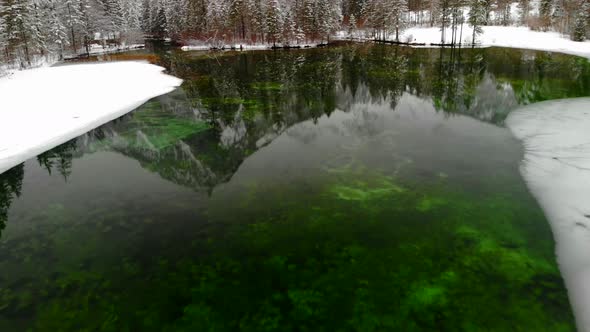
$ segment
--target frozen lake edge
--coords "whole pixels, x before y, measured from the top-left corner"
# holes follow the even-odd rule
[[[0,174],[24,161],[117,118],[133,110],[150,99],[172,91],[181,84],[182,80],[163,73],[164,68],[144,62],[113,62],[47,67],[16,72],[11,76],[0,79],[0,89],[2,96],[0,103]]]
[[[513,134],[524,143],[525,155],[521,165],[520,171],[529,189],[544,211],[552,229],[556,244],[557,261],[564,279],[575,315],[579,331],[590,332],[590,255],[590,179],[590,105],[590,98],[578,98],[542,102],[525,106],[512,112],[506,122]]]

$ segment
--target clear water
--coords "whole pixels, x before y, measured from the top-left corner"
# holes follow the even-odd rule
[[[380,331],[575,331],[574,320],[554,255],[554,243],[547,221],[517,172],[523,149],[502,124],[507,114],[517,106],[542,100],[590,95],[590,65],[585,59],[541,52],[501,49],[452,50],[399,48],[388,46],[346,46],[315,50],[208,54],[160,50],[147,56],[186,81],[179,90],[148,102],[133,112],[35,158],[0,175],[0,220],[4,225],[0,241],[0,331]]]

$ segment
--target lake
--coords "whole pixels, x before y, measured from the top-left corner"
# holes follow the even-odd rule
[[[555,256],[555,245],[549,224],[518,172],[524,149],[503,123],[509,113],[521,105],[547,100],[590,95],[590,62],[581,58],[544,52],[508,49],[427,49],[374,45],[341,45],[322,49],[217,53],[183,52],[164,47],[105,58],[148,58],[185,82],[175,92],[153,99],[127,115],[42,154],[0,175],[0,331],[371,331],[575,331],[575,321]]]

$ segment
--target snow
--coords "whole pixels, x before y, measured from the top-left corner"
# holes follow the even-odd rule
[[[533,31],[525,27],[505,26],[482,26],[484,33],[476,37],[476,43],[481,46],[489,47],[493,46],[557,52],[581,56],[590,58],[590,42],[576,42],[572,41],[567,37],[555,32],[547,32]],[[405,30],[399,41],[408,41],[408,37],[413,42],[430,44],[441,42],[441,32],[439,27],[428,28],[415,27]],[[464,43],[471,44],[472,38],[472,29],[469,25],[464,25],[462,38]],[[449,28],[446,32],[447,40],[446,42],[450,42],[451,31]],[[393,40],[396,36],[389,37]]]
[[[543,209],[550,223],[555,238],[557,258],[569,295],[577,321],[579,331],[590,332],[590,129],[590,98],[579,98],[538,103],[526,106],[510,114],[506,123],[516,137],[523,141],[525,148],[525,156],[521,166],[521,172],[529,188]]]
[[[34,69],[17,72],[0,80],[0,173],[26,160],[125,114],[152,98],[172,91],[181,84],[182,80],[162,73],[164,68],[142,62],[117,62],[102,64],[84,64]]]

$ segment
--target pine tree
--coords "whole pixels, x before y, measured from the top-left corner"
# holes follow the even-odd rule
[[[6,0],[4,14],[6,29],[5,35],[7,46],[7,54],[9,58],[16,58],[17,60],[23,60],[29,67],[31,64],[32,46],[31,39],[34,32],[33,26],[31,24],[33,20],[31,19],[29,3],[25,0]],[[21,61],[21,67],[25,64]]]
[[[517,3],[519,13],[520,23],[524,25],[526,25],[531,7],[530,0],[518,0],[518,5]]]
[[[575,41],[584,41],[586,38],[588,23],[590,16],[589,12],[590,12],[590,0],[584,0],[580,7],[575,20],[573,28],[572,39]]]
[[[399,42],[399,37],[400,33],[404,30],[407,24],[406,20],[406,16],[408,12],[408,4],[407,0],[394,0],[392,4],[393,27],[394,27],[396,35],[396,41]]]
[[[31,36],[31,47],[37,50],[41,55],[45,55],[48,49],[48,33],[51,29],[48,13],[49,4],[44,0],[39,0],[37,1],[33,1],[28,3],[29,20]]]
[[[564,27],[563,25],[565,16],[565,12],[562,1],[561,0],[557,0],[555,4],[554,10],[552,15],[551,17],[551,21],[553,26],[557,27],[557,31],[564,33]]]
[[[77,37],[78,31],[82,23],[82,15],[80,1],[78,0],[63,0],[63,8],[64,12],[63,15],[65,18],[65,25],[69,32],[70,44],[73,46],[74,52],[77,52]]]
[[[167,36],[167,22],[165,13],[164,8],[160,6],[157,10],[157,12],[153,20],[152,24],[152,28],[151,32],[152,36],[159,38],[163,38],[163,37]]]
[[[270,42],[274,45],[280,40],[280,36],[282,29],[282,25],[281,8],[277,0],[268,0],[267,4],[266,17],[266,33],[268,37]]]
[[[485,0],[472,0],[470,4],[470,9],[468,18],[468,22],[473,28],[472,41],[472,45],[474,45],[476,40],[476,36],[483,33],[482,25],[485,24],[486,20]]]
[[[142,7],[141,23],[141,27],[143,31],[149,34],[151,34],[151,33],[153,29],[153,22],[151,4],[150,0],[144,0]]]
[[[441,0],[438,2],[439,6],[440,20],[442,26],[441,29],[441,44],[445,44],[446,40],[446,29],[450,23],[452,11],[451,10],[451,0]]]
[[[319,22],[319,27],[318,31],[322,39],[325,38],[329,39],[330,34],[339,29],[341,24],[342,17],[341,12],[341,7],[337,0],[324,0],[316,2],[317,10],[316,8],[316,13],[318,13],[316,20]]]
[[[51,47],[55,49],[60,59],[64,58],[63,57],[63,52],[65,46],[69,45],[67,29],[61,20],[59,14],[60,10],[58,0],[47,0],[48,6],[48,22],[50,29],[48,33],[48,38],[51,44]]]
[[[551,24],[551,17],[553,6],[553,1],[551,0],[542,0],[540,1],[539,12],[539,17],[542,30],[546,32]]]
[[[349,17],[348,32],[349,37],[351,38],[353,37],[353,33],[357,28],[357,23],[356,16],[353,14],[352,13]]]
[[[7,28],[6,23],[4,17],[4,6],[3,2],[0,2],[0,59],[5,56],[6,47],[8,46],[6,30]]]
[[[186,25],[186,16],[184,15],[187,5],[185,0],[169,0],[161,3],[164,10],[166,25],[166,29],[167,35],[173,38],[178,39],[182,33]]]
[[[90,9],[90,5],[89,0],[79,0],[79,11],[81,15],[80,18],[80,30],[79,32],[83,41],[83,44],[87,54],[90,52],[90,43],[93,38],[93,34],[95,31],[94,23],[91,18]]]

